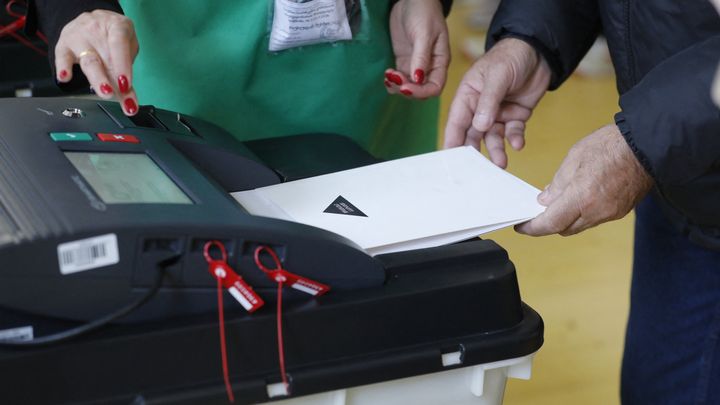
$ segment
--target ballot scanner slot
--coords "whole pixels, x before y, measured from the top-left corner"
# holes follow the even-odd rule
[[[162,130],[167,132],[168,128],[155,116],[155,107],[151,105],[147,105],[139,107],[138,113],[134,115],[129,117],[136,127],[149,128]]]
[[[250,151],[246,151],[250,157],[241,155],[239,152],[211,145],[170,138],[170,143],[192,163],[198,171],[217,183],[227,192],[243,191],[280,183],[280,179],[276,172],[259,162],[253,159]]]
[[[324,133],[307,133],[273,138],[253,140],[244,142],[244,145],[263,161],[267,166],[272,167],[284,182],[297,180],[355,168],[381,162],[362,148],[350,138],[338,134]]]
[[[126,128],[131,127],[140,128],[144,128],[163,131],[169,131],[168,127],[157,117],[155,107],[151,105],[146,105],[140,106],[137,114],[128,117],[123,112],[121,108],[118,104],[98,103],[99,108],[120,128]]]

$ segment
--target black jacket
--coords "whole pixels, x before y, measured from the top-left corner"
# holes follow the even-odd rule
[[[720,111],[711,100],[711,84],[720,59],[720,17],[708,0],[503,0],[493,20],[488,37],[488,49],[501,38],[510,36],[526,40],[542,54],[552,69],[551,89],[557,88],[573,71],[598,34],[603,33],[607,38],[617,77],[621,111],[615,116],[615,121],[636,156],[655,181],[655,192],[660,195],[669,217],[694,241],[704,246],[720,250]]]

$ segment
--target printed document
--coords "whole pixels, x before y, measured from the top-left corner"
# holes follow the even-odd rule
[[[443,245],[475,237],[484,233],[529,220],[541,213],[545,209],[536,201],[539,190],[496,166],[471,146],[465,146],[376,164],[349,170],[251,190],[233,193],[233,197],[251,214],[277,218],[302,223],[331,231],[349,239],[372,255]]]

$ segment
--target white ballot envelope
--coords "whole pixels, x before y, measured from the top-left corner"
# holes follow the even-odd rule
[[[545,210],[537,201],[539,190],[496,166],[471,146],[465,146],[399,159],[353,169],[231,194],[251,214],[293,221],[325,229],[348,238],[372,255],[443,245],[475,237],[482,234],[531,219]]]

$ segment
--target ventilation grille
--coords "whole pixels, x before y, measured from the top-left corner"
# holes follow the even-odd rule
[[[61,223],[59,219],[52,214],[52,210],[41,192],[34,187],[23,164],[12,151],[0,136],[0,246],[9,243],[16,243],[25,239],[44,238],[58,235],[67,230],[67,226]]]

